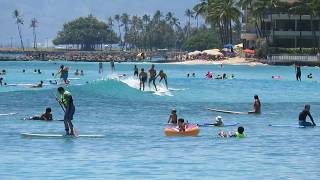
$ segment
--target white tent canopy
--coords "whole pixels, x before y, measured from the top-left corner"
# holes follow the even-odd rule
[[[201,52],[204,54],[211,55],[217,56],[217,55],[221,56],[224,55],[220,52],[219,51],[218,49],[213,49],[209,50],[205,50]]]
[[[190,56],[200,55],[201,53],[201,51],[194,51],[187,54]]]

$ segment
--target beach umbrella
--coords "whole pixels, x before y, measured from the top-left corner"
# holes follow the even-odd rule
[[[244,53],[249,54],[256,54],[256,51],[254,50],[248,49],[243,50]]]
[[[233,45],[231,44],[226,44],[225,43],[224,48],[228,48],[229,49],[233,48]]]

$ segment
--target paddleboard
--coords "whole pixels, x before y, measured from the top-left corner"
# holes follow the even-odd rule
[[[42,121],[46,122],[59,121],[63,121],[65,121],[60,119],[60,120],[59,119],[47,120],[33,119],[31,118],[33,117],[25,117],[27,118],[23,118],[20,120],[24,120],[37,121]]]
[[[235,114],[239,114],[246,115],[250,113],[246,112],[240,112],[234,111],[222,110],[218,109],[208,108],[208,110],[218,112],[224,113]]]
[[[204,127],[221,127],[236,126],[240,124],[241,123],[235,122],[231,122],[229,123],[224,123],[224,126],[215,126],[214,124],[210,123],[205,123],[202,125],[199,126]]]
[[[53,134],[37,133],[21,133],[22,136],[28,137],[49,138],[76,138],[75,136],[59,134]],[[96,138],[101,138],[105,137],[104,135],[94,134],[91,135],[87,134],[81,134],[76,137]]]
[[[286,127],[301,128],[306,128],[306,126],[294,125],[293,123],[292,125],[288,124],[287,125],[285,124],[269,124],[269,126],[274,127]],[[314,126],[309,126],[312,127]]]
[[[18,113],[12,112],[10,113],[4,113],[0,114],[0,116],[7,116],[12,115],[16,115]]]

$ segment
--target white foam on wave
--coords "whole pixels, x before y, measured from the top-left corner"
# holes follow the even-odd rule
[[[113,74],[106,76],[105,80],[111,79],[113,80],[117,80],[122,82],[128,85],[129,87],[134,88],[139,90],[140,86],[140,80],[136,77],[130,76],[126,76],[114,74]],[[151,83],[149,88],[148,83],[147,81],[145,84],[145,88],[144,92],[150,92],[156,95],[161,96],[173,96],[169,89],[166,88],[164,84],[161,84],[163,83],[157,85],[157,92],[154,88],[152,84]]]

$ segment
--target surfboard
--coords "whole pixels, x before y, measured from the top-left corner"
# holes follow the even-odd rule
[[[76,138],[80,137],[93,138],[102,138],[106,136],[99,134],[91,134],[93,135],[85,134],[81,134],[76,137],[75,136],[60,134],[53,134],[37,133],[21,133],[22,136],[26,137],[30,137],[47,138]]]
[[[208,108],[208,110],[216,112],[226,113],[233,114],[237,114],[246,115],[250,113],[246,112],[239,112],[235,111],[223,110],[218,109]]]
[[[236,126],[240,124],[241,123],[235,122],[231,122],[227,123],[228,122],[224,123],[224,126],[215,126],[214,124],[210,123],[204,123],[203,125],[199,125],[199,126],[206,127],[221,127]]]
[[[10,113],[1,113],[0,116],[7,116],[12,115],[16,115],[18,113],[12,112]]]
[[[301,128],[306,128],[306,126],[303,126],[291,124],[269,124],[270,127],[286,127]],[[312,127],[314,126],[309,126]]]
[[[21,120],[25,120],[36,121],[42,121],[46,122],[59,121],[65,121],[61,119],[45,120],[42,120],[38,119],[34,120],[36,119],[32,119],[32,117],[24,117],[26,118],[21,118]]]

